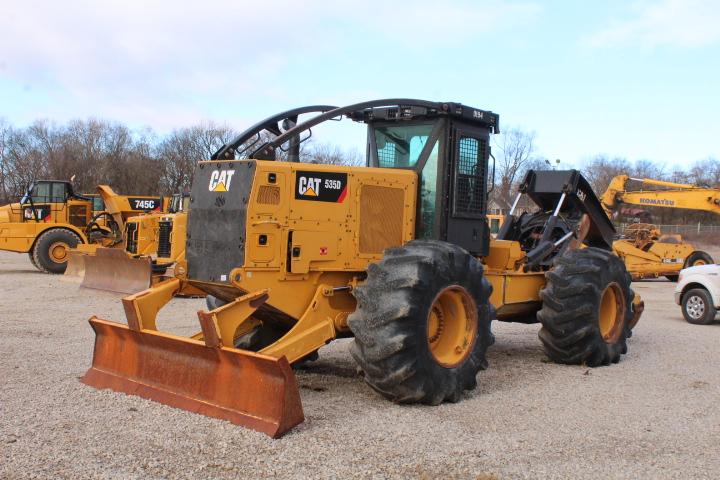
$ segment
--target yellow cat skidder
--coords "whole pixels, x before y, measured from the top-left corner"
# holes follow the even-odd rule
[[[494,341],[490,320],[541,322],[540,339],[547,355],[555,362],[596,366],[617,362],[627,350],[626,340],[642,312],[642,302],[633,293],[625,266],[611,251],[614,229],[586,181],[577,171],[530,171],[518,192],[532,198],[538,211],[506,218],[496,240],[491,240],[485,216],[490,133],[497,132],[499,116],[460,104],[398,99],[366,102],[327,111],[286,130],[258,146],[243,160],[235,160],[234,148],[224,148],[212,159],[198,164],[193,181],[187,228],[187,276],[165,281],[123,300],[128,324],[90,318],[96,336],[93,364],[81,381],[94,387],[126,392],[256,429],[276,437],[304,420],[299,391],[290,365],[306,358],[335,338],[354,336],[351,352],[370,386],[393,402],[436,404],[460,399],[463,391],[475,388],[477,371],[487,367],[486,350]],[[290,158],[297,160],[301,135],[320,123],[342,117],[368,124],[367,168],[277,161],[278,149],[289,144]],[[186,282],[227,303],[197,314],[201,331],[190,338],[157,331],[156,314]]]
[[[74,192],[70,181],[43,180],[32,183],[19,202],[0,207],[0,249],[28,254],[33,265],[44,272],[60,274],[66,271],[70,250],[82,244],[93,250],[98,246],[115,246],[123,242],[122,232],[125,220],[130,216],[160,208],[161,198],[117,195],[108,185],[98,185],[96,195],[81,195]]]

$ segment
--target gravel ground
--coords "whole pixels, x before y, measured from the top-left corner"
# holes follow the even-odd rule
[[[397,406],[380,398],[356,376],[347,341],[337,341],[321,350],[321,359],[297,374],[307,421],[279,440],[220,421],[126,395],[94,390],[77,381],[91,363],[93,336],[87,320],[93,313],[116,321],[124,319],[118,295],[78,290],[77,285],[35,271],[25,255],[0,252],[0,478],[475,478],[717,478],[720,474],[720,459],[717,454],[720,435],[720,380],[716,365],[720,363],[720,324],[697,326],[686,324],[672,298],[673,283],[655,280],[633,285],[646,301],[646,311],[629,344],[629,354],[617,365],[595,369],[556,365],[545,361],[535,326],[494,323],[497,342],[489,351],[490,369],[479,374],[479,387],[460,402],[437,407]],[[160,326],[188,334],[195,329],[194,313],[204,301],[176,299],[161,313]]]

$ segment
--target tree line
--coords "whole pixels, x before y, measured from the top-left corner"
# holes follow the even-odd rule
[[[627,175],[633,178],[642,178],[709,187],[720,187],[720,160],[710,157],[680,166],[669,166],[648,160],[629,161],[628,158],[598,154],[587,159],[575,168],[579,169],[588,181],[598,197],[604,193],[612,178],[618,175]],[[491,195],[494,204],[504,210],[509,209],[516,195],[517,186],[529,169],[546,169],[555,167],[555,163],[547,160],[537,155],[534,133],[515,128],[509,128],[494,138],[493,151],[495,158],[495,174],[494,189]],[[662,208],[643,207],[657,224],[684,224],[693,223],[720,224],[720,218],[712,213]],[[627,186],[628,190],[640,189],[639,182],[630,182]],[[619,217],[617,221],[631,222],[636,219]],[[653,189],[644,185],[643,189]],[[560,168],[569,168],[561,164]]]
[[[0,203],[14,201],[23,194],[29,183],[36,179],[74,179],[74,185],[77,192],[93,192],[97,184],[109,184],[120,193],[167,195],[189,190],[195,165],[200,159],[206,159],[239,133],[227,126],[208,122],[180,129],[161,135],[150,129],[131,129],[121,123],[95,119],[71,121],[61,125],[45,121],[37,121],[26,127],[16,127],[0,119]],[[634,177],[647,178],[699,185],[720,186],[720,160],[713,158],[699,160],[686,167],[670,167],[647,160],[632,162],[625,158],[597,155],[578,165],[598,196],[603,193],[614,176],[624,174]],[[528,169],[547,169],[554,165],[537,154],[535,134],[518,128],[509,128],[493,138],[494,170],[492,202],[506,211],[512,203],[518,184]],[[359,165],[364,163],[363,154],[311,139],[301,144],[301,158],[318,163]],[[712,214],[692,213],[655,208],[656,223],[685,223],[689,221],[717,221]]]
[[[149,129],[133,130],[120,123],[94,119],[76,120],[60,125],[45,121],[37,121],[26,127],[18,128],[0,119],[0,203],[4,204],[18,199],[33,180],[45,179],[68,180],[74,177],[73,184],[77,192],[92,193],[98,184],[109,184],[119,193],[145,195],[170,194],[189,190],[195,165],[199,160],[208,159],[223,145],[240,133],[226,126],[209,122],[175,130],[162,136]],[[333,145],[310,140],[301,144],[301,155],[306,161],[335,164],[361,164],[363,159],[359,152],[346,150]]]

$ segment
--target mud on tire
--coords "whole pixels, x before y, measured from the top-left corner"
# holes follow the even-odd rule
[[[461,247],[439,241],[412,241],[401,248],[387,249],[382,260],[369,266],[367,281],[353,291],[359,306],[347,321],[356,338],[350,352],[364,373],[366,382],[385,397],[399,403],[422,403],[435,405],[447,401],[455,402],[460,399],[463,391],[475,389],[477,372],[487,367],[486,350],[495,341],[489,328],[494,312],[488,301],[492,288],[484,277],[482,264]],[[438,314],[438,303],[446,294],[452,299],[457,295],[462,298],[462,307],[442,311],[461,311],[470,315],[463,316],[465,329],[457,329],[473,339],[462,350],[459,346],[454,352],[462,351],[456,362],[442,364],[437,350],[443,338],[437,339],[430,329],[441,336],[439,325],[447,324],[446,336],[451,334],[450,319]]]
[[[60,261],[51,254],[51,249],[61,244],[65,249],[74,248],[82,241],[80,237],[70,230],[59,228],[54,228],[46,231],[39,236],[32,250],[33,264],[45,273],[60,274],[65,272],[67,265],[67,256],[64,261]]]
[[[589,248],[570,251],[555,260],[554,268],[546,273],[547,285],[541,292],[542,308],[537,315],[542,324],[539,336],[548,357],[555,362],[565,364],[585,364],[592,367],[618,362],[627,349],[626,339],[631,335],[630,325],[633,318],[632,304],[634,293],[630,287],[631,277],[622,261],[611,252],[596,248]]]

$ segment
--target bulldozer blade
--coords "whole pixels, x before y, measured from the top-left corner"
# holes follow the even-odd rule
[[[68,259],[65,272],[61,279],[71,282],[81,283],[85,275],[85,259],[88,255],[88,254],[74,250],[68,250]]]
[[[150,330],[136,331],[125,325],[92,317],[90,323],[96,335],[92,366],[81,379],[83,383],[101,389],[107,388],[153,400],[166,405],[221,419],[262,432],[276,439],[305,420],[296,379],[287,360],[227,347],[208,347],[201,341]]]
[[[84,263],[84,277],[80,287],[102,290],[126,294],[132,294],[140,292],[151,286],[152,272],[151,268],[152,262],[149,257],[133,257],[119,249],[99,248],[94,255],[85,256]]]

